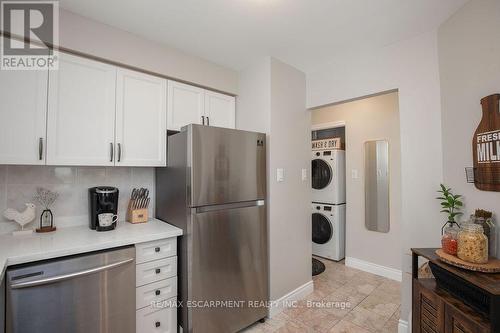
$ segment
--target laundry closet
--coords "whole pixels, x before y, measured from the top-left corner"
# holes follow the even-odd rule
[[[330,261],[344,261],[345,265],[399,280],[401,279],[401,168],[401,155],[399,109],[399,91],[390,91],[375,95],[330,105],[311,110],[311,179],[312,202],[311,206],[312,240],[312,253],[314,258],[328,265]]]
[[[322,125],[312,130],[311,178],[312,188],[312,251],[313,255],[337,261],[344,259],[345,255],[346,198],[345,159],[346,155],[345,148],[345,126],[331,127],[327,125]]]

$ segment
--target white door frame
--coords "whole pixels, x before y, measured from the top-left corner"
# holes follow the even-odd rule
[[[322,123],[320,124],[312,125],[311,130],[313,131],[326,129],[342,127],[345,127],[346,124],[345,121],[337,121],[335,122]]]

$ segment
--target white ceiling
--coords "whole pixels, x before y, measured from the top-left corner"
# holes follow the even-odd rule
[[[381,47],[435,28],[468,0],[148,0],[61,0],[60,4],[65,9],[152,40],[157,41],[225,66],[238,70],[247,66],[258,57],[271,55],[306,72],[328,61],[335,55],[350,49]]]

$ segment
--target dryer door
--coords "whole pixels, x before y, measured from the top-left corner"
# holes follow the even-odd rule
[[[321,159],[313,159],[312,162],[312,188],[318,190],[326,188],[330,183],[332,181],[333,173],[331,168],[327,162]]]
[[[320,213],[312,213],[312,241],[317,244],[324,244],[328,242],[332,238],[333,234],[333,227],[331,223],[327,217]]]

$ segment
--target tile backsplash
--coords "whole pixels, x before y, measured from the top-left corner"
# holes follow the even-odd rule
[[[119,220],[125,220],[126,206],[130,197],[131,191],[134,187],[144,187],[149,189],[151,198],[150,211],[150,216],[154,216],[154,197],[155,175],[154,168],[101,167],[59,167],[37,166],[10,166],[0,165],[0,233],[6,233],[17,229],[18,225],[5,219],[2,212],[7,208],[13,208],[21,211],[25,209],[25,203],[31,202],[37,205],[37,219],[27,227],[32,227],[37,224],[41,211],[39,205],[33,198],[37,187],[45,187],[60,194],[52,209],[54,216],[55,225],[59,227],[88,224],[88,188],[100,185],[116,186],[119,190]]]

